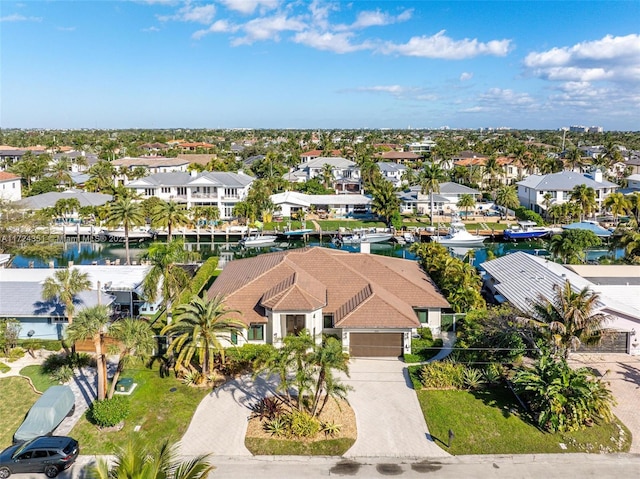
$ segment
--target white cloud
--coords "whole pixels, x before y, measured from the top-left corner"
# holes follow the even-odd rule
[[[278,7],[280,3],[280,0],[220,0],[221,3],[231,10],[246,14],[252,14],[259,6],[262,11],[272,10]]]
[[[473,78],[473,73],[467,72],[463,72],[460,76],[460,81],[462,82],[470,80]]]
[[[389,41],[381,47],[380,52],[388,54],[395,54],[428,58],[450,59],[455,60],[465,59],[483,55],[504,56],[509,52],[511,44],[511,40],[493,40],[485,43],[480,42],[476,39],[465,39],[457,41],[445,35],[445,31],[443,30],[429,37],[425,36],[413,37],[405,44],[396,44]]]
[[[155,26],[152,26],[147,28],[142,29],[143,32],[159,32],[160,30],[161,29]]]
[[[309,10],[311,14],[311,19],[310,24],[321,31],[326,31],[330,29],[330,24],[328,20],[330,12],[339,10],[339,6],[337,4],[325,3],[319,0],[314,0],[309,6]]]
[[[13,14],[1,17],[0,18],[0,22],[41,22],[43,18],[39,17],[29,17],[19,14]]]
[[[636,34],[616,37],[608,35],[599,40],[579,43],[571,47],[558,47],[542,52],[532,52],[525,57],[524,64],[534,76],[553,81],[573,82],[614,81],[627,81],[636,82],[640,75],[640,35]]]
[[[69,27],[62,27],[60,26],[56,28],[58,31],[71,32],[76,30],[76,28],[75,26]]]
[[[290,18],[283,14],[279,14],[271,17],[265,17],[253,19],[245,24],[242,28],[246,36],[232,40],[232,45],[236,46],[239,45],[252,44],[257,41],[263,41],[268,40],[279,41],[279,33],[287,31],[302,31],[307,25],[298,19]]]
[[[397,85],[379,85],[358,87],[349,91],[380,94],[388,94],[399,99],[406,99],[418,101],[433,101],[437,99],[436,95],[431,94],[427,92],[422,88],[416,87],[409,87],[395,84]]]
[[[240,27],[232,24],[226,20],[218,20],[209,27],[210,28],[199,30],[193,33],[192,38],[199,39],[209,34],[214,33],[223,33],[236,32]]]
[[[337,33],[326,32],[322,33],[314,31],[303,31],[295,35],[293,39],[294,42],[306,45],[319,50],[330,51],[341,54],[371,48],[368,43],[356,44],[351,44],[352,33],[347,32]]]
[[[520,93],[511,89],[491,88],[470,102],[476,104],[460,109],[459,112],[464,113],[497,112],[504,115],[512,113],[517,113],[530,112],[539,109],[540,103],[528,93]]]
[[[381,12],[379,9],[374,11],[363,11],[358,13],[356,20],[352,25],[352,28],[365,28],[373,26],[382,26],[409,20],[412,16],[413,10],[406,10],[397,16],[393,16],[385,12]]]
[[[211,23],[215,15],[216,10],[215,5],[211,4],[203,5],[193,5],[191,1],[187,0],[184,6],[179,9],[174,15],[157,16],[160,21],[167,21],[171,20],[207,24]]]

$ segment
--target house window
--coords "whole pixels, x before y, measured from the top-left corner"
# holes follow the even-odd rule
[[[264,326],[262,325],[252,325],[248,328],[247,335],[247,339],[250,340],[264,340]]]
[[[323,328],[333,328],[334,326],[334,319],[333,314],[326,314],[324,315],[323,316]]]
[[[154,196],[155,194],[155,189],[151,188],[148,188],[144,189],[144,195],[147,196]]]
[[[428,310],[415,310],[418,318],[421,324],[428,324]]]
[[[161,193],[167,194],[170,193],[170,188],[168,187],[162,187],[161,189]]]
[[[186,195],[186,187],[177,187],[177,194],[182,196]]]
[[[235,345],[239,344],[238,343],[238,337],[237,332],[233,331],[232,330],[230,337],[231,343]]]

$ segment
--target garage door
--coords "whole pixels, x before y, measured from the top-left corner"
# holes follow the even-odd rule
[[[403,355],[403,333],[350,333],[350,355],[354,357],[397,357]]]
[[[629,337],[629,333],[609,330],[603,333],[601,341],[597,344],[593,345],[587,345],[581,344],[577,352],[586,353],[592,352],[597,353],[628,353]]]

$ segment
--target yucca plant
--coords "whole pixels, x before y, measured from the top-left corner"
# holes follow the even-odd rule
[[[338,435],[340,431],[342,426],[339,424],[334,423],[336,422],[321,422],[321,431],[325,433],[325,435],[333,437],[333,436]]]
[[[479,389],[485,382],[483,376],[482,372],[478,369],[474,368],[465,368],[463,372],[463,381],[466,388],[473,390]]]

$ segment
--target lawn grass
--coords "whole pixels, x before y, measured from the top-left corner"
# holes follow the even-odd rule
[[[263,438],[247,437],[244,444],[253,455],[289,455],[312,456],[316,455],[321,456],[342,456],[354,443],[356,439],[350,438],[329,439],[307,443],[294,440],[268,439]]]
[[[617,419],[611,424],[595,425],[582,431],[567,433],[545,433],[523,419],[511,393],[507,388],[499,387],[472,392],[456,390],[418,390],[417,395],[430,432],[436,442],[445,450],[453,455],[480,454],[527,454],[573,452],[600,452],[604,447],[607,452],[625,452],[629,451],[631,434]],[[624,436],[619,445],[610,438],[618,439],[620,428],[624,431]],[[454,434],[451,447],[447,447],[450,429]],[[565,443],[567,450],[562,449],[559,443]]]
[[[167,378],[160,378],[157,365],[153,370],[144,368],[124,370],[122,377],[132,377],[137,386],[129,397],[131,411],[121,430],[108,432],[100,430],[83,416],[72,430],[70,435],[78,440],[82,446],[83,454],[111,454],[119,447],[124,446],[129,437],[133,435],[143,437],[147,446],[154,447],[167,440],[171,443],[179,441],[184,434],[199,403],[211,390],[186,386],[172,376]],[[140,432],[133,432],[136,425],[140,426]]]
[[[24,419],[27,412],[40,396],[34,392],[26,379],[19,377],[9,377],[0,379],[0,450],[12,443],[13,435]]]
[[[50,378],[48,374],[43,373],[41,365],[31,365],[25,367],[20,370],[21,375],[29,377],[33,383],[34,387],[41,393],[48,389],[51,386],[59,384],[58,382]]]
[[[0,362],[0,373],[4,373],[8,372],[11,368],[4,363],[2,362]]]

